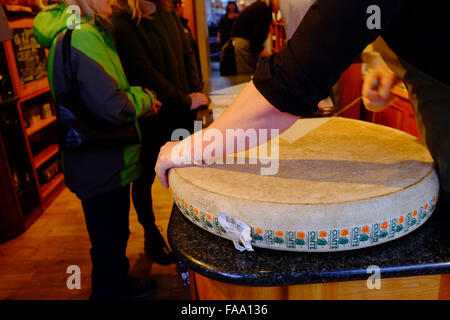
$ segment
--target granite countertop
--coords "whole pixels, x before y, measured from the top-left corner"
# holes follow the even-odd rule
[[[367,268],[372,265],[380,266],[381,278],[385,278],[434,274],[450,273],[450,209],[438,204],[435,211],[429,219],[418,229],[398,239],[372,247],[342,252],[320,253],[307,253],[280,251],[258,248],[254,248],[254,252],[238,252],[231,241],[212,234],[200,228],[185,218],[178,208],[174,205],[168,228],[168,237],[170,245],[179,260],[192,270],[212,279],[239,285],[260,286],[276,286],[352,280],[365,280],[371,275],[367,273]]]
[[[255,252],[238,252],[231,241],[212,234],[195,225],[184,217],[174,204],[168,228],[168,239],[171,247],[179,260],[192,270],[209,278],[233,284],[255,286],[275,286],[353,280],[365,280],[371,275],[366,272],[368,267],[374,265],[379,266],[383,278],[450,273],[450,209],[438,204],[434,213],[420,228],[398,239],[372,247],[342,252],[320,253],[307,253],[280,251],[258,248],[254,248]],[[203,92],[207,93],[251,80],[244,77],[220,77],[207,83]],[[199,117],[200,120],[209,111],[205,110]]]

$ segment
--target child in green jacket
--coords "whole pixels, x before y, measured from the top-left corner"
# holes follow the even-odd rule
[[[39,43],[50,50],[48,60],[49,80],[53,96],[56,98],[74,87],[79,98],[95,119],[119,126],[129,123],[134,123],[140,137],[137,119],[142,116],[154,115],[158,112],[160,104],[148,90],[129,85],[108,30],[107,18],[112,12],[113,0],[71,0],[40,12],[35,19],[34,34]],[[125,145],[117,143],[112,145],[86,148],[61,148],[66,186],[80,198],[85,216],[92,247],[91,252],[92,266],[92,299],[119,299],[139,295],[149,294],[155,290],[154,282],[143,284],[128,276],[129,263],[125,253],[129,234],[128,219],[130,203],[129,197],[130,183],[140,177],[141,169],[139,161],[141,147],[140,143]],[[70,45],[69,73],[63,65],[63,38],[68,29],[73,29]]]

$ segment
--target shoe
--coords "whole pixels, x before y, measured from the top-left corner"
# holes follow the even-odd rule
[[[170,265],[176,261],[174,254],[170,250],[165,242],[163,237],[160,232],[160,231],[156,225],[153,225],[145,234],[145,250],[149,258],[156,263],[163,265]]]
[[[126,291],[125,299],[129,300],[138,299],[142,299],[147,297],[151,295],[155,292],[157,287],[155,280],[151,279],[133,278],[129,277],[128,283]]]

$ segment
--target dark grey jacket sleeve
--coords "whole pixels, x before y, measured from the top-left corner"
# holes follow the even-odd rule
[[[200,79],[199,74],[199,70],[200,66],[197,65],[195,54],[187,37],[183,29],[183,26],[178,16],[176,16],[176,22],[183,40],[183,53],[185,57],[185,61],[186,73],[188,80],[191,92],[201,92],[203,88],[203,85]]]
[[[114,38],[117,50],[125,71],[129,79],[133,79],[146,88],[155,91],[157,95],[168,98],[169,105],[179,108],[178,112],[188,112],[192,103],[191,98],[167,79],[154,65],[147,52],[147,48],[143,46],[142,41],[139,37],[133,22],[130,18],[125,15],[119,15],[113,20],[114,28],[112,33]]]
[[[153,101],[151,96],[138,87],[130,87],[126,90],[119,89],[117,82],[114,78],[107,74],[100,64],[76,49],[72,47],[72,64],[75,68],[80,97],[86,105],[93,113],[97,117],[118,125],[134,121],[141,115],[148,111]]]

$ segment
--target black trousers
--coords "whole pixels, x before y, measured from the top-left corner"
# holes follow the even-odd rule
[[[160,149],[167,137],[162,138],[161,133],[158,134],[158,127],[156,126],[155,119],[150,119],[150,121],[147,120],[141,121],[140,124],[142,136],[142,144],[140,160],[143,171],[139,179],[132,183],[132,199],[138,218],[138,220],[143,227],[146,234],[148,233],[150,228],[155,222],[155,216],[153,211],[151,190],[156,174],[154,169]]]
[[[130,186],[128,185],[119,189],[82,201],[82,205],[84,212],[88,231],[92,247],[90,251],[92,263],[92,290],[91,299],[100,300],[109,299],[120,299],[124,296],[127,283],[129,267],[129,262],[126,256],[126,249],[130,231],[129,232]]]
[[[149,232],[150,228],[155,222],[155,216],[153,210],[151,190],[152,186],[154,180],[156,175],[154,170],[151,169],[156,165],[157,155],[156,150],[159,150],[159,148],[154,148],[151,150],[155,151],[156,155],[147,161],[146,169],[144,169],[144,172],[139,179],[133,182],[132,187],[132,198],[135,209],[137,214],[138,220],[143,227],[147,238],[147,233]]]
[[[191,112],[180,115],[175,115],[167,111],[173,109],[164,105],[166,112],[161,112],[157,116],[146,118],[140,120],[140,125],[142,137],[142,144],[140,161],[143,169],[141,177],[132,184],[132,200],[137,213],[138,219],[147,234],[148,230],[155,222],[155,216],[153,210],[152,203],[151,188],[156,175],[154,169],[156,164],[160,149],[165,143],[171,140],[172,133],[175,129],[184,128],[193,134],[194,128],[194,121],[196,117],[196,112]]]

